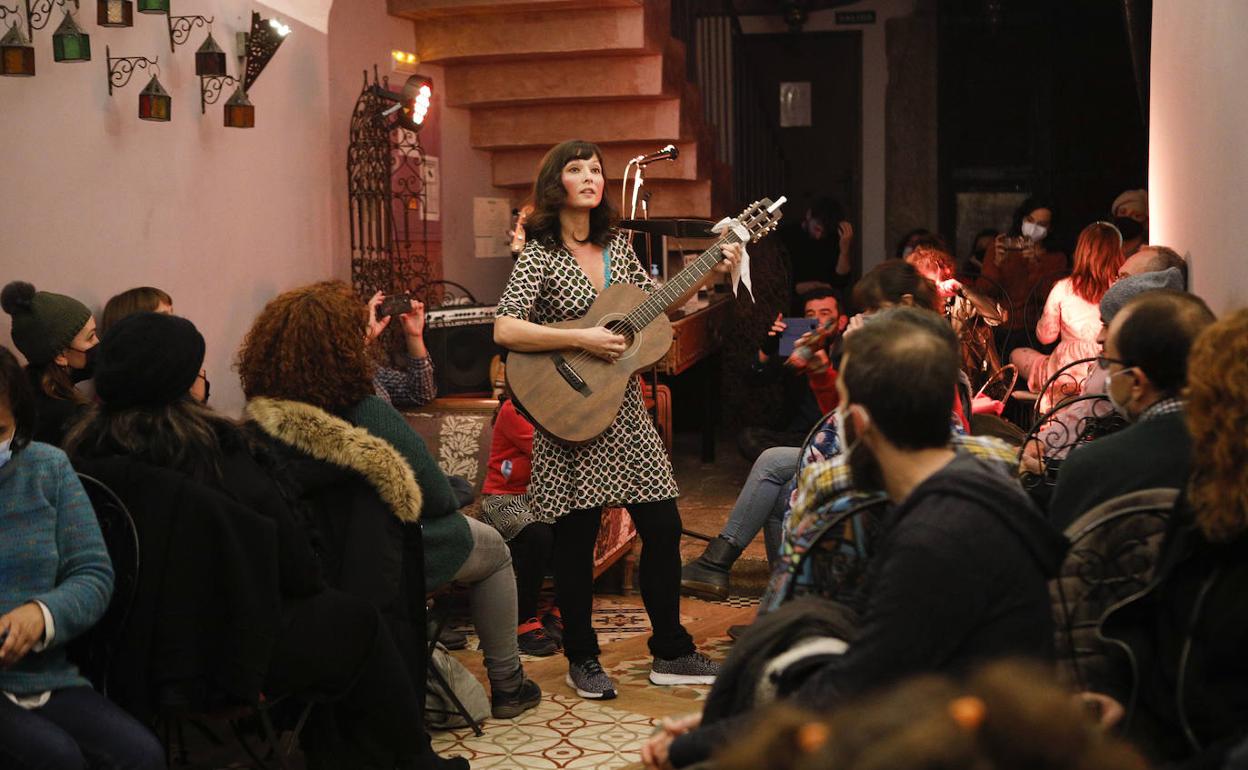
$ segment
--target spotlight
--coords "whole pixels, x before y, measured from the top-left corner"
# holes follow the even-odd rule
[[[426,119],[432,102],[432,79],[426,76],[417,74],[409,77],[400,92],[388,91],[388,83],[372,86],[378,97],[393,103],[380,113],[385,117],[395,116],[395,125],[417,133],[421,130]]]

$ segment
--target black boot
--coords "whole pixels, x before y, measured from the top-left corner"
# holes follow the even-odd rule
[[[720,535],[710,542],[702,555],[682,568],[681,581],[681,590],[682,594],[710,600],[722,600],[727,598],[729,591],[729,574],[732,566],[743,550]]]

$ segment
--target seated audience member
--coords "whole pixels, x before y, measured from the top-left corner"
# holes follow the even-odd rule
[[[1083,400],[1064,406],[1035,432],[1035,437],[1023,446],[1022,469],[1035,474],[1045,473],[1041,455],[1050,463],[1054,460],[1063,460],[1073,448],[1071,441],[1086,425],[1087,418],[1100,418],[1110,416],[1102,402],[1095,400]],[[1124,305],[1133,298],[1141,294],[1161,289],[1181,292],[1183,288],[1181,276],[1176,269],[1121,278],[1106,291],[1099,304],[1102,331],[1097,338],[1099,353],[1103,356],[1106,331]],[[1106,371],[1099,366],[1092,368],[1076,396],[1105,394]],[[1046,501],[1042,507],[1049,509],[1051,505]],[[1033,497],[1040,488],[1033,489]]]
[[[846,338],[840,378],[839,423],[857,488],[883,490],[895,507],[888,518],[867,579],[865,607],[857,633],[847,651],[812,668],[786,696],[799,706],[823,712],[840,706],[847,698],[917,673],[958,671],[985,660],[1011,655],[1041,658],[1051,656],[1053,628],[1046,580],[1054,574],[1067,545],[1029,501],[1015,481],[970,454],[957,452],[950,446],[949,397],[958,380],[957,344],[950,327],[939,315],[915,308],[898,308],[881,314]],[[660,736],[651,747],[665,752],[677,768],[705,759],[751,718],[738,714],[701,726],[689,723],[685,734]]]
[[[237,425],[200,404],[190,391],[203,362],[204,340],[189,320],[152,312],[139,312],[116,322],[101,340],[96,386],[100,402],[66,439],[78,465],[114,488],[134,513],[141,527],[146,512],[163,509],[179,493],[161,482],[166,478],[185,487],[215,490],[249,511],[271,520],[277,533],[276,564],[281,623],[267,660],[261,660],[264,694],[335,702],[336,723],[348,747],[329,747],[320,729],[304,733],[305,750],[317,759],[380,767],[420,756],[420,701],[400,655],[376,608],[365,600],[325,586],[312,536],[254,454],[264,455]],[[172,591],[173,580],[149,575],[146,580]],[[240,527],[233,533],[242,538],[252,530]],[[235,569],[238,565],[219,563],[216,569]],[[247,591],[261,593],[260,586],[251,585]],[[212,576],[202,575],[197,580],[213,582]],[[131,486],[126,478],[142,480]]]
[[[173,313],[173,300],[169,294],[158,288],[146,286],[129,289],[110,298],[106,303],[102,312],[97,333],[102,338],[109,328],[125,317],[142,312]]]
[[[105,613],[112,593],[114,573],[92,506],[63,451],[31,439],[35,429],[36,398],[14,354],[0,346],[0,533],[0,699],[0,763],[3,767],[152,769],[165,767],[164,752],[152,732],[92,688],[66,656],[66,643],[90,629]]]
[[[453,582],[470,587],[472,618],[477,631],[492,692],[492,714],[497,718],[510,718],[538,705],[541,689],[524,675],[516,647],[516,583],[507,546],[495,528],[460,514],[449,483],[422,440],[394,408],[373,393],[373,366],[366,350],[363,305],[342,282],[323,282],[285,292],[267,304],[246,336],[237,361],[244,393],[249,400],[245,415],[286,454],[296,496],[313,502],[329,520],[323,527],[323,537],[347,539],[333,542],[344,570],[375,569],[368,546],[342,531],[343,523],[334,519],[336,495],[344,473],[362,473],[389,502],[397,481],[373,465],[377,437],[399,452],[419,486],[418,500],[398,494],[412,509],[410,517],[397,510],[406,527],[390,521],[367,535],[388,544],[419,522],[423,537],[425,590],[430,592]]]
[[[917,248],[924,246],[941,250],[947,252],[947,246],[943,238],[939,235],[923,228],[916,228],[906,233],[898,242],[895,249],[895,258],[900,260],[904,259]]]
[[[798,446],[814,423],[835,405],[835,369],[831,367],[826,350],[818,350],[811,360],[799,367],[783,365],[796,362],[791,355],[787,361],[778,356],[781,337],[788,327],[778,313],[757,353],[757,360],[752,364],[751,377],[758,382],[783,381],[786,412],[781,430],[747,425],[738,438],[739,449],[747,459],[754,462],[765,449],[780,446]],[[848,317],[842,313],[837,295],[832,289],[814,289],[803,297],[804,316],[821,329],[830,329],[834,340],[848,323]]]
[[[993,228],[985,228],[978,232],[973,240],[971,250],[961,265],[958,272],[969,280],[977,278],[982,272],[984,265],[984,261],[993,243],[1000,232]]]
[[[1129,257],[1134,255],[1148,239],[1148,200],[1147,191],[1143,189],[1125,191],[1115,198],[1110,211],[1114,225],[1118,227],[1123,237],[1123,251],[1125,256]]]
[[[518,646],[521,653],[547,657],[559,651],[561,639],[561,621],[556,607],[539,619],[538,606],[541,589],[554,550],[554,526],[548,522],[538,521],[529,507],[528,494],[533,448],[533,425],[519,412],[504,384],[503,398],[495,416],[488,467],[482,491],[482,519],[495,528],[508,544],[517,583],[518,619],[522,619],[517,628]]]
[[[1158,272],[1173,268],[1179,270],[1183,280],[1183,288],[1186,289],[1188,268],[1186,260],[1174,250],[1165,246],[1145,244],[1134,254],[1125,260],[1118,273],[1119,278],[1153,272]]]
[[[1050,508],[1050,519],[1061,530],[1097,504],[1129,492],[1155,487],[1184,488],[1189,474],[1191,445],[1185,422],[1183,391],[1186,385],[1188,352],[1197,336],[1216,319],[1203,300],[1189,294],[1164,289],[1141,294],[1124,305],[1108,325],[1101,362],[1105,372],[1105,391],[1117,411],[1132,423],[1128,428],[1075,449],[1063,463]]]
[[[782,524],[789,507],[798,466],[826,459],[840,452],[840,440],[834,418],[820,414],[793,435],[791,445],[770,447],[759,454],[721,532],[708,545],[703,554],[682,568],[681,589],[685,595],[722,600],[728,596],[731,567],[759,531],[763,530],[769,564],[773,569],[778,563]],[[935,287],[912,266],[903,262],[890,262],[875,267],[854,288],[855,304],[862,309],[853,326],[860,329],[865,319],[884,309],[896,306],[935,307],[938,302]],[[835,370],[830,369],[834,399],[823,400],[825,414],[836,407]],[[801,444],[810,430],[819,426],[804,458]]]
[[[817,288],[840,288],[848,285],[851,271],[850,251],[853,238],[853,226],[846,220],[844,210],[840,203],[831,197],[820,197],[807,209],[800,223],[781,227],[780,236],[790,256],[794,291],[800,297]]]
[[[1006,304],[1007,318],[997,329],[998,343],[1005,357],[1012,348],[1026,345],[1026,328],[1032,312],[1038,312],[1059,274],[1068,268],[1066,255],[1051,248],[1054,213],[1050,202],[1034,197],[1026,200],[1015,210],[1011,226],[1005,236],[996,237],[984,258],[984,266],[977,288]],[[1022,248],[1006,248],[1006,236],[1024,239]]]
[[[1186,419],[1191,438],[1191,475],[1185,497],[1177,502],[1162,544],[1155,575],[1147,588],[1114,607],[1101,621],[1100,634],[1121,646],[1119,680],[1105,689],[1115,702],[1101,696],[1102,712],[1123,717],[1118,731],[1140,746],[1160,767],[1221,768],[1229,750],[1244,741],[1248,725],[1248,611],[1243,597],[1248,585],[1248,482],[1244,481],[1248,455],[1242,427],[1248,420],[1248,310],[1240,310],[1206,328],[1193,345],[1188,364]]]
[[[860,700],[829,715],[783,707],[771,710],[747,733],[717,752],[715,770],[826,770],[934,770],[1075,770],[1146,770],[1147,764],[1126,742],[1089,727],[1087,711],[1041,669],[1008,661],[990,664],[957,681],[946,676],[921,676]]]
[[[426,310],[423,302],[412,299],[410,311],[399,315],[404,338],[406,361],[406,368],[398,369],[383,365],[377,365],[374,378],[375,394],[387,402],[402,408],[420,407],[436,398],[437,390],[434,367],[423,337],[426,321]],[[378,319],[377,312],[386,297],[382,292],[376,292],[367,304],[367,343],[376,343],[382,333],[395,317],[388,315]]]
[[[953,257],[945,252],[925,246],[914,250],[905,260],[936,286],[941,307],[959,339],[963,369],[976,387],[1000,368],[1000,363],[991,329],[1000,325],[1006,319],[1007,311],[991,298],[963,284],[956,278]]]
[[[1040,394],[1040,407],[1043,411],[1068,393],[1040,393],[1054,374],[1073,361],[1096,357],[1100,351],[1097,341],[1101,328],[1098,303],[1115,280],[1123,261],[1121,236],[1113,226],[1101,221],[1085,227],[1076,244],[1074,269],[1071,275],[1058,281],[1049,294],[1041,317],[1036,326],[1036,339],[1043,344],[1057,343],[1052,353],[1047,355],[1031,348],[1020,348],[1011,352],[1011,360],[1018,368],[1019,376],[1027,381],[1029,390]],[[1075,374],[1078,380],[1086,379],[1086,371]]]
[[[11,336],[17,348],[27,360],[26,372],[35,392],[37,410],[32,440],[58,446],[62,443],[65,433],[87,407],[88,399],[74,387],[77,383],[91,379],[94,371],[94,349],[98,342],[95,321],[89,309],[79,301],[67,296],[36,290],[30,283],[15,281],[6,285],[0,295],[0,305],[12,318]]]

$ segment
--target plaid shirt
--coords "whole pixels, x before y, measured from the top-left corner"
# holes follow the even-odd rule
[[[841,453],[829,459],[812,464],[801,471],[791,511],[785,522],[779,560],[760,604],[760,613],[774,610],[788,598],[803,566],[803,559],[841,514],[858,507],[887,503],[887,496],[881,491],[854,490],[848,455]],[[1002,441],[990,437],[955,434],[951,438],[951,447],[993,464],[999,464],[1012,475],[1017,464],[1017,450]]]
[[[1176,413],[1181,413],[1185,411],[1185,400],[1178,398],[1170,398],[1155,403],[1143,412],[1136,422],[1144,422],[1164,415]]]
[[[377,368],[374,380],[375,391],[378,396],[387,402],[401,407],[419,407],[432,401],[438,395],[433,364],[430,357],[417,358],[409,355],[407,369],[400,370],[382,366]]]

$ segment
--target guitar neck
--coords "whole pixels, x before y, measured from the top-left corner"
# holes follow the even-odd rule
[[[643,328],[683,297],[692,288],[702,282],[720,260],[723,246],[741,242],[734,230],[730,229],[727,233],[669,281],[628,315],[635,329]]]

